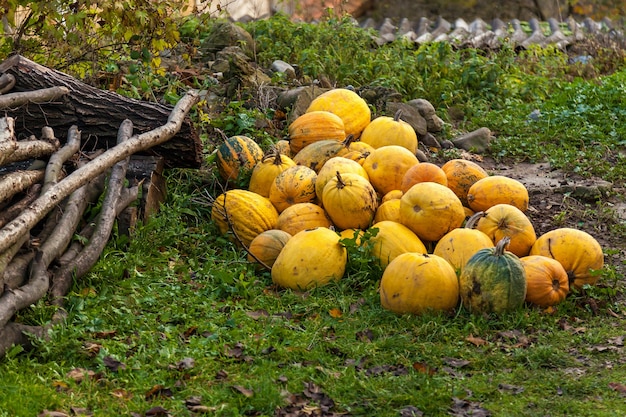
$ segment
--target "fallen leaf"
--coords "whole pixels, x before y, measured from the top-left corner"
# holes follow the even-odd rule
[[[609,388],[610,388],[615,391],[620,393],[622,396],[626,395],[626,384],[612,382],[608,384]]]
[[[85,408],[74,407],[71,407],[70,412],[71,410],[72,415],[77,416],[92,416],[93,414],[94,413],[90,410]]]
[[[62,381],[54,381],[52,384],[53,388],[58,392],[64,392],[69,390],[70,388],[69,386],[66,382]]]
[[[102,346],[99,344],[90,342],[86,342],[83,347],[84,349],[90,357],[94,357],[95,356],[99,353]]]
[[[183,359],[175,364],[171,364],[167,367],[170,369],[176,369],[180,370],[189,369],[193,368],[195,365],[195,360],[192,358],[188,357]]]
[[[93,332],[95,338],[102,339],[109,339],[115,336],[116,335],[116,331],[114,330],[111,330],[107,331]]]
[[[247,311],[246,314],[249,317],[255,320],[257,320],[262,317],[269,317],[269,313],[265,310],[258,310],[254,311]]]
[[[169,410],[168,412],[165,408],[158,406],[156,406],[146,411],[145,414],[146,417],[166,417],[170,415]]]
[[[413,369],[420,373],[425,374],[431,376],[435,374],[436,370],[432,368],[428,365],[422,362],[414,362],[412,365]]]
[[[228,372],[224,370],[220,370],[216,373],[215,378],[217,380],[226,380],[228,377]]]
[[[420,417],[424,415],[424,413],[417,408],[413,406],[407,406],[400,410],[400,417]]]
[[[444,363],[445,363],[452,367],[457,368],[461,368],[466,366],[470,364],[471,362],[467,360],[452,358],[447,357],[443,359]]]
[[[334,318],[338,318],[342,317],[342,311],[338,308],[331,308],[333,309],[329,310],[329,315]]]
[[[154,385],[151,389],[146,392],[145,397],[146,400],[151,400],[155,398],[162,397],[168,397],[168,398],[173,396],[171,389],[165,387],[165,386],[158,384],[160,385]]]
[[[476,402],[472,402],[465,400],[457,398],[453,398],[453,404],[449,410],[449,415],[459,417],[464,417],[468,416],[477,417],[488,417],[492,415],[491,412],[481,407],[480,403]]]
[[[83,381],[86,377],[92,377],[96,374],[95,373],[94,371],[88,370],[81,368],[75,368],[71,370],[66,374],[66,377],[78,383]]]
[[[132,393],[126,390],[122,389],[116,389],[111,392],[111,395],[117,398],[124,399],[131,399],[133,395],[132,394]]]
[[[105,356],[103,359],[103,364],[110,370],[114,372],[118,372],[118,369],[122,369],[122,370],[126,369],[126,365],[123,363],[115,359],[110,356]]]
[[[250,389],[248,389],[242,386],[238,385],[233,385],[232,388],[243,395],[247,398],[249,398],[253,396],[254,395],[254,391]]]
[[[44,410],[39,414],[38,413],[38,417],[69,417],[69,415],[63,412],[58,411],[54,411]]]
[[[517,386],[508,384],[504,384],[500,383],[502,384],[498,384],[498,390],[502,392],[510,392],[513,394],[519,394],[523,392],[524,392],[524,388],[522,387]]]
[[[484,339],[477,337],[472,336],[471,334],[465,338],[466,341],[476,346],[482,346],[488,344],[488,342]]]
[[[612,337],[614,338],[609,338],[608,343],[616,346],[623,347],[624,345],[624,338],[625,336],[621,335],[623,336]]]
[[[356,333],[356,339],[363,342],[372,342],[374,339],[374,335],[371,329],[365,329]]]
[[[354,314],[359,308],[365,304],[365,299],[363,298],[361,298],[356,302],[352,304],[351,303],[349,310],[351,314]]]

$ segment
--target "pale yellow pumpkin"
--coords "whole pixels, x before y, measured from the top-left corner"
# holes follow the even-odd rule
[[[414,154],[417,150],[418,142],[417,134],[412,126],[406,122],[400,119],[402,113],[399,109],[393,117],[385,116],[380,116],[371,121],[365,128],[361,134],[360,141],[368,144],[375,148],[379,148],[383,146],[394,145],[402,146]]]
[[[349,173],[341,174],[336,171],[336,175],[327,182],[324,188],[322,198],[322,204],[328,215],[335,226],[340,230],[351,228],[364,228],[369,227],[374,217],[378,204],[378,199],[375,190],[368,180],[356,173]]]
[[[328,181],[336,176],[337,171],[341,174],[354,173],[360,175],[369,181],[369,178],[366,171],[359,163],[344,157],[333,157],[326,161],[318,173],[316,181],[316,194],[319,201],[322,201],[322,196],[324,188]]]
[[[423,242],[407,227],[399,223],[392,221],[381,221],[372,225],[369,229],[372,235],[367,242],[367,246],[371,255],[377,258],[381,266],[385,267],[394,259],[401,254],[408,252],[427,253],[427,250]]]

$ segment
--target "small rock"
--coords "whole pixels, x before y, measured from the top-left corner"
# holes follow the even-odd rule
[[[296,78],[296,72],[293,66],[284,61],[280,60],[276,60],[270,65],[270,70],[275,73],[284,73],[287,77],[287,78],[291,80]]]
[[[424,145],[429,148],[440,148],[442,147],[438,140],[437,140],[435,136],[428,132],[420,138],[420,142]]]
[[[482,127],[452,140],[452,143],[458,148],[477,153],[484,153],[488,149],[490,142],[493,138],[490,130],[486,127]]]

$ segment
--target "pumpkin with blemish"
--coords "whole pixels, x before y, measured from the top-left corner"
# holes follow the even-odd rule
[[[363,166],[367,173],[370,181],[378,193],[383,195],[393,190],[400,189],[401,182],[408,169],[420,162],[415,155],[402,146],[390,145],[378,148],[371,152],[365,160]]]
[[[298,203],[310,203],[315,202],[316,198],[315,190],[316,172],[309,168],[304,166],[297,165],[286,169],[278,175],[276,177],[270,188],[269,199],[279,212],[281,212],[291,205]]]

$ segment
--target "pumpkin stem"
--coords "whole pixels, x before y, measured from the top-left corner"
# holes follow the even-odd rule
[[[495,247],[494,254],[496,256],[502,256],[504,253],[506,248],[510,242],[510,237],[506,236],[497,242],[497,243]]]
[[[399,121],[402,115],[402,109],[398,109],[394,115],[393,120],[397,122]]]
[[[473,229],[480,218],[485,217],[488,215],[483,211],[479,211],[474,214],[468,219],[466,223],[465,228],[469,229]]]
[[[339,171],[336,171],[337,183],[337,188],[340,189],[344,188],[346,185],[341,176]]]
[[[349,134],[346,138],[342,143],[345,146],[343,147],[349,148],[350,144],[356,140],[355,136],[353,134]]]

